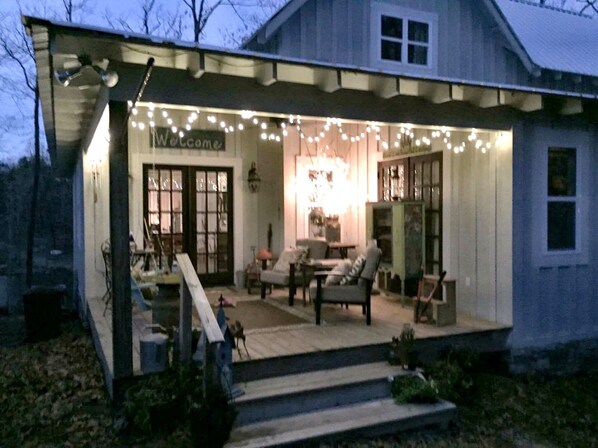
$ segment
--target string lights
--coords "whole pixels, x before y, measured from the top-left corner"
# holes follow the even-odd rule
[[[289,135],[289,131],[294,128],[302,140],[309,144],[320,145],[335,138],[347,143],[358,143],[372,135],[379,149],[388,156],[430,151],[433,141],[438,141],[447,150],[457,154],[463,153],[467,148],[486,154],[494,146],[491,140],[491,132],[472,129],[467,135],[465,130],[452,130],[444,126],[439,127],[419,128],[411,124],[390,124],[367,121],[360,123],[333,117],[323,118],[309,118],[306,122],[301,115],[291,114],[282,118],[263,116],[254,111],[244,110],[237,112],[216,113],[206,110],[202,112],[199,108],[190,109],[187,116],[183,119],[181,114],[170,115],[166,108],[149,103],[131,109],[131,128],[141,131],[159,126],[168,127],[172,133],[182,138],[193,129],[201,113],[205,114],[207,123],[226,133],[244,132],[252,127],[259,128],[259,138],[264,141],[280,142]]]

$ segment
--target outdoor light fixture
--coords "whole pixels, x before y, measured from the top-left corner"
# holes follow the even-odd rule
[[[259,190],[261,180],[257,172],[256,166],[255,162],[252,162],[251,167],[248,173],[248,182],[249,190],[253,193],[257,193]]]
[[[58,83],[65,87],[74,87],[80,89],[84,89],[102,83],[110,88],[117,84],[119,79],[118,74],[114,71],[107,70],[98,65],[94,64],[87,58],[80,57],[79,60],[81,64],[79,67],[61,70],[55,70],[54,77]]]

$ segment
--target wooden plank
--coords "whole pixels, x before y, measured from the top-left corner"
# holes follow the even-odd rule
[[[224,337],[218,325],[210,304],[205,294],[205,292],[198,278],[194,268],[187,254],[177,254],[176,258],[183,276],[184,281],[187,285],[202,324],[203,331],[205,332],[208,342],[213,343],[224,342]]]
[[[179,352],[181,362],[186,362],[190,360],[192,355],[191,351],[192,349],[191,345],[192,339],[192,297],[188,286],[186,282],[182,280],[180,287],[179,325]]]
[[[109,118],[111,138],[109,156],[109,193],[112,290],[112,312],[114,379],[130,377],[133,373],[132,350],[132,320],[129,251],[129,216],[128,139],[127,106],[125,102],[119,102],[111,101],[109,105]]]

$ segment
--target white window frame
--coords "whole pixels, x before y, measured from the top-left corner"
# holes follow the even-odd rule
[[[547,267],[581,265],[588,263],[589,247],[588,225],[590,182],[589,175],[590,153],[590,136],[589,132],[540,128],[535,133],[533,152],[533,202],[532,211],[533,259],[535,267]],[[576,148],[576,196],[548,196],[548,156],[550,148]],[[548,202],[575,202],[575,248],[562,250],[548,250]]]
[[[380,69],[393,71],[402,70],[410,73],[431,74],[436,73],[437,67],[438,27],[438,14],[410,9],[385,3],[373,2],[371,11],[370,28],[371,32],[370,59],[372,66]],[[402,39],[394,38],[387,38],[382,36],[381,23],[382,16],[387,16],[403,20],[403,35]],[[409,20],[428,24],[428,43],[408,41],[408,24]],[[382,40],[385,39],[402,43],[401,62],[382,59],[381,54]],[[408,63],[408,47],[410,43],[427,47],[427,65]]]

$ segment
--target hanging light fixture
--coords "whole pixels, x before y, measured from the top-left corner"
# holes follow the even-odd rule
[[[258,174],[255,162],[252,162],[251,167],[248,173],[248,184],[249,190],[253,193],[257,193],[259,190],[260,185],[261,181],[259,174]]]
[[[105,60],[93,64],[89,57],[85,56],[80,56],[77,62],[77,66],[62,70],[58,69],[54,71],[54,78],[59,84],[65,87],[72,87],[80,89],[85,89],[99,84],[103,84],[110,88],[115,86],[118,82],[118,76],[117,72],[105,68],[109,62]]]

